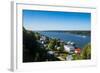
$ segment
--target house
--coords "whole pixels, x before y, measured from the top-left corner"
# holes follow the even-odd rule
[[[46,39],[46,37],[45,36],[41,36],[40,39],[40,41],[45,41]]]
[[[77,54],[80,54],[81,50],[80,48],[75,48],[75,51],[73,51]]]
[[[46,37],[45,36],[41,36],[40,38],[40,42],[43,44],[45,44],[46,40]]]
[[[64,45],[64,50],[68,52],[74,51],[75,47],[71,45]]]

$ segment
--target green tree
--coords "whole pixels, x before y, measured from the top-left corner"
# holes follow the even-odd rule
[[[64,44],[62,43],[60,43],[60,51],[64,51]]]
[[[48,48],[51,50],[55,50],[55,46],[57,41],[56,39],[51,39],[48,45]]]
[[[87,44],[83,49],[81,54],[81,58],[84,59],[91,59],[91,45],[89,44]]]

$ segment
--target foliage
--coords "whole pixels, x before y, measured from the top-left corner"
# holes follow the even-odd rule
[[[50,50],[54,50],[55,49],[56,41],[57,43],[56,39],[51,39],[48,45],[48,47]]]
[[[80,35],[85,36],[83,35],[87,36],[90,36],[91,35],[91,31],[65,31],[66,33],[70,33],[78,35]]]
[[[23,26],[23,62],[28,62],[41,61],[46,60],[44,59],[46,54],[46,50],[44,50],[44,49],[40,47],[40,43],[36,41],[37,39],[37,37],[36,37],[34,32],[26,30]]]
[[[62,43],[60,43],[60,51],[64,51],[64,44]]]
[[[73,60],[80,60],[81,58],[79,54],[72,54]]]
[[[75,53],[71,56],[73,56],[73,60],[82,60],[87,59],[91,59],[91,45],[89,44],[87,44],[83,49],[81,53],[82,54],[75,54]]]
[[[40,34],[37,32],[35,32],[36,41],[37,40],[41,39],[40,38]]]
[[[84,59],[91,59],[91,46],[92,45],[88,44],[83,48],[83,50],[81,54],[81,58]]]

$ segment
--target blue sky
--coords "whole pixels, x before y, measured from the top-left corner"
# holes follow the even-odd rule
[[[91,30],[91,13],[85,13],[71,12],[62,12],[50,11],[46,11],[32,10],[23,10],[23,25],[26,29],[31,30]]]

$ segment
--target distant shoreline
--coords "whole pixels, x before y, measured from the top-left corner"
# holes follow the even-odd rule
[[[91,31],[89,30],[77,30],[73,31],[75,30],[69,30],[67,31],[63,30],[65,31],[61,30],[50,30],[38,31],[39,30],[35,31],[31,30],[31,31],[36,32],[61,32],[74,34],[81,36],[91,36]],[[30,31],[29,29],[28,31]]]

